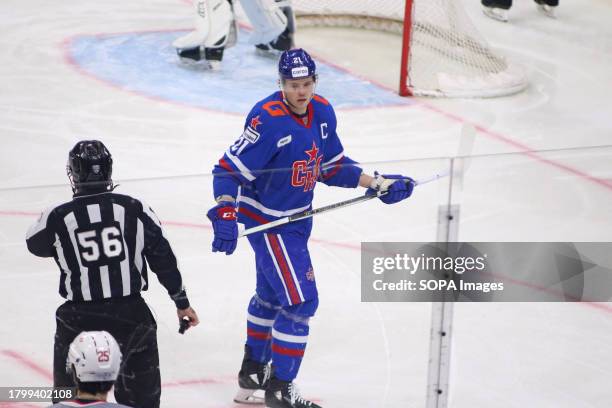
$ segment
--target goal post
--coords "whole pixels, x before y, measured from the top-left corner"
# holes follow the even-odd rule
[[[512,94],[523,90],[527,85],[527,79],[522,68],[510,62],[490,46],[474,25],[458,0],[292,0],[299,26],[346,27],[391,32],[402,36],[402,50],[400,63],[399,94],[405,96],[460,97],[492,97]]]

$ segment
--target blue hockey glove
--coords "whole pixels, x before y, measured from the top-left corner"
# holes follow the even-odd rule
[[[414,180],[409,177],[398,175],[380,175],[375,171],[375,179],[366,193],[368,195],[375,195],[379,192],[388,192],[385,194],[380,196],[379,199],[386,204],[393,204],[401,201],[409,197],[412,193],[415,184]]]
[[[235,203],[222,201],[208,211],[207,216],[212,223],[214,232],[214,239],[212,245],[212,252],[224,252],[228,255],[232,254],[236,248],[238,237],[238,231],[236,209]]]

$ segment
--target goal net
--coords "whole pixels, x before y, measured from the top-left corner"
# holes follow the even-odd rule
[[[512,64],[490,46],[473,24],[459,1],[455,0],[293,0],[292,4],[300,26],[350,27],[391,32],[402,36],[402,55],[400,63],[400,94],[443,97],[492,97],[512,94],[523,90],[528,83],[521,67]]]

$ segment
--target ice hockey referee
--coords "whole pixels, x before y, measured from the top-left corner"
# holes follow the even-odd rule
[[[69,153],[67,171],[74,195],[71,201],[46,209],[27,233],[27,246],[30,252],[39,257],[54,257],[60,271],[59,294],[67,300],[56,311],[56,329],[54,349],[54,387],[74,386],[71,376],[66,372],[66,360],[70,344],[81,331],[108,331],[119,343],[124,359],[115,387],[115,399],[121,404],[142,408],[160,407],[161,383],[155,320],[140,293],[148,288],[147,263],[176,305],[179,321],[188,320],[190,327],[200,323],[196,313],[190,306],[174,254],[156,215],[146,203],[129,196],[115,193],[112,178],[112,156],[101,141],[85,140],[77,143]]]

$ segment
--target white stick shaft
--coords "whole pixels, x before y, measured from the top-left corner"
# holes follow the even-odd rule
[[[280,219],[264,224],[250,228],[244,230],[244,231],[240,232],[239,237],[247,236],[254,233],[259,232],[272,228],[289,223],[289,217],[285,217]]]
[[[429,183],[440,179],[444,177],[447,177],[450,173],[450,169],[445,169],[431,176],[424,178],[416,180],[415,181],[415,185],[421,185]]]

